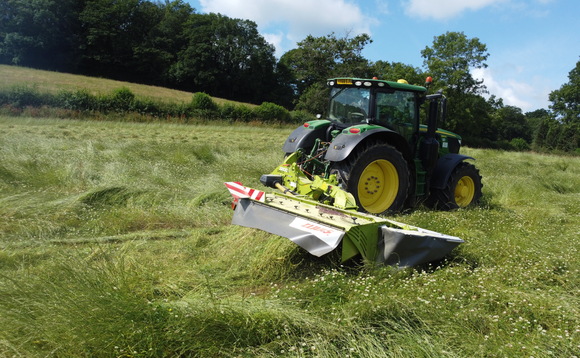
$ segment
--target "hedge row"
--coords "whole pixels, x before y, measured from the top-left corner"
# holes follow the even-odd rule
[[[301,123],[315,118],[311,115],[300,111],[288,111],[283,107],[269,102],[265,102],[255,107],[233,103],[217,104],[209,95],[199,92],[194,94],[190,103],[176,104],[166,103],[138,97],[128,88],[115,89],[110,94],[100,95],[94,95],[83,89],[74,91],[62,91],[56,94],[44,93],[27,86],[16,86],[0,92],[0,107],[20,109],[32,107],[46,107],[57,108],[85,113],[122,114],[134,114],[163,119],[170,117],[210,120],[218,120],[248,122],[255,121],[285,123]]]

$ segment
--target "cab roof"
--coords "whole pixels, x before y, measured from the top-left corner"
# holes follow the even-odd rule
[[[427,91],[426,87],[412,85],[405,83],[374,79],[351,78],[349,77],[338,77],[336,78],[328,79],[327,84],[332,87],[339,86],[345,86],[373,88],[390,88],[402,90],[407,91],[418,92],[422,93]]]

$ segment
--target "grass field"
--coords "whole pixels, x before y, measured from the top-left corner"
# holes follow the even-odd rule
[[[259,188],[258,176],[269,171],[282,159],[281,145],[292,128],[209,125],[142,124],[0,117],[0,356],[13,357],[254,357],[577,357],[580,350],[580,158],[465,148],[464,153],[475,157],[484,180],[484,201],[480,208],[443,213],[422,208],[394,219],[456,236],[466,240],[446,261],[423,269],[339,266],[333,257],[313,258],[286,239],[253,230],[229,225],[232,214],[223,182],[235,180]]]

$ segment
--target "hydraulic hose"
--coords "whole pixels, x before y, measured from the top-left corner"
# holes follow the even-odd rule
[[[277,189],[279,189],[282,193],[287,194],[294,195],[292,196],[298,195],[297,193],[289,189],[284,186],[279,182],[277,182],[273,185],[275,185]]]

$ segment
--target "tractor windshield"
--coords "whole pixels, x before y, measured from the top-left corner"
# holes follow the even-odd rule
[[[367,119],[369,111],[370,89],[357,87],[335,87],[331,89],[329,108],[329,119],[340,123],[349,124],[355,124],[363,122]]]

